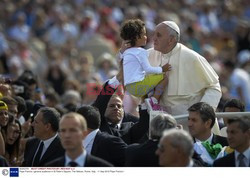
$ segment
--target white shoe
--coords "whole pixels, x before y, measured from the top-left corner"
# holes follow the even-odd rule
[[[159,103],[158,105],[158,101],[154,98],[150,97],[151,98],[146,98],[145,101],[145,103],[147,107],[148,112],[153,111],[164,111],[164,109]]]

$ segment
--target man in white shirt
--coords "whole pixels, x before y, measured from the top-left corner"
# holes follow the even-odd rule
[[[250,122],[249,117],[242,117],[244,118],[229,119],[227,128],[228,140],[229,146],[235,150],[233,153],[226,155],[226,156],[219,159],[214,162],[213,166],[218,167],[250,167]]]
[[[160,101],[160,104],[164,105],[170,113],[170,114],[175,115],[186,114],[189,107],[193,104],[201,101],[209,104],[215,109],[216,109],[221,97],[221,90],[219,82],[218,76],[213,69],[209,64],[206,59],[194,51],[190,49],[178,42],[180,38],[180,30],[176,23],[172,21],[164,21],[156,26],[155,32],[153,37],[154,47],[148,50],[149,54],[149,61],[152,66],[162,66],[167,63],[168,63],[173,67],[169,74],[169,81],[168,85],[163,94]]]

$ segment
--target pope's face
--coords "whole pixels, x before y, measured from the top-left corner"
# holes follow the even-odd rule
[[[166,53],[168,53],[170,48],[172,48],[171,43],[171,42],[173,39],[173,37],[169,35],[169,33],[167,29],[167,26],[164,24],[160,24],[158,25],[157,25],[154,33],[153,38],[154,49],[165,54]]]

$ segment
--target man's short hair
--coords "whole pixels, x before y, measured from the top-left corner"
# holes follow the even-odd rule
[[[228,125],[232,124],[233,123],[238,123],[239,125],[240,130],[243,132],[245,132],[249,130],[250,128],[250,118],[249,116],[245,116],[239,117],[239,116],[233,119],[228,119]]]
[[[188,108],[188,111],[191,112],[198,112],[200,114],[201,118],[203,121],[204,122],[208,121],[210,118],[212,122],[211,123],[210,128],[212,128],[215,122],[215,118],[216,118],[214,109],[213,108],[213,107],[208,104],[204,102],[199,102],[192,105],[192,106]]]
[[[165,130],[163,133],[162,139],[168,138],[168,139],[173,147],[181,148],[186,155],[190,157],[194,156],[193,155],[194,150],[193,149],[193,139],[189,133],[187,131],[178,129],[172,129],[168,130]]]
[[[243,102],[241,100],[237,99],[232,99],[228,100],[224,105],[223,108],[223,112],[225,112],[225,109],[229,107],[232,108],[236,108],[240,110],[240,112],[244,112],[245,110],[245,106]]]
[[[92,106],[88,105],[84,106],[83,106],[77,109],[77,113],[81,114],[86,120],[87,124],[87,127],[90,129],[98,129],[100,127],[101,121],[101,117],[99,112],[98,109]]]
[[[55,132],[57,132],[59,127],[60,114],[56,109],[49,107],[43,107],[38,110],[38,113],[39,111],[42,115],[42,119],[44,124],[50,123],[51,125],[52,130]]]
[[[85,119],[82,115],[75,112],[70,112],[66,114],[62,116],[62,117],[61,121],[66,118],[74,118],[78,119],[78,120],[80,123],[80,127],[82,131],[86,131],[87,129],[87,124]]]

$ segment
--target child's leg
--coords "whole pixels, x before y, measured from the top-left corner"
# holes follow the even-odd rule
[[[151,110],[156,111],[165,111],[165,108],[159,105],[159,101],[168,83],[168,76],[166,76],[168,75],[164,76],[163,80],[162,80],[156,85],[153,95],[149,98],[145,99],[145,103],[148,110],[148,112],[153,111]]]
[[[153,97],[157,99],[158,103],[159,102],[162,95],[168,83],[168,77],[166,74],[164,78],[155,88],[155,90],[153,96]]]
[[[148,94],[150,91],[154,90],[155,87],[164,79],[164,75],[162,74],[156,74],[152,75],[149,75],[144,78],[144,80],[126,85],[126,88],[129,93],[137,97],[141,97]]]

